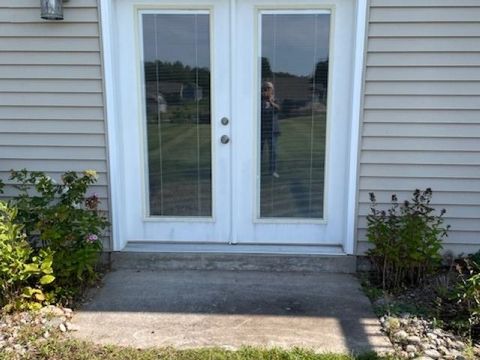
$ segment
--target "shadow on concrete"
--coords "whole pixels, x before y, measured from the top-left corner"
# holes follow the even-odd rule
[[[326,273],[295,273],[240,271],[154,271],[119,270],[110,273],[105,277],[104,286],[91,293],[91,298],[76,317],[77,324],[84,330],[85,337],[112,338],[110,342],[136,346],[168,345],[180,347],[211,346],[237,347],[244,345],[278,346],[283,347],[303,346],[319,351],[361,352],[368,351],[388,351],[390,345],[385,336],[380,333],[377,319],[372,312],[370,302],[361,291],[358,281],[351,275]]]

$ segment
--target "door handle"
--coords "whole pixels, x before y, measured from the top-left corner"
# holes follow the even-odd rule
[[[220,140],[222,144],[226,144],[229,143],[230,139],[229,136],[225,135],[222,135],[220,139]]]

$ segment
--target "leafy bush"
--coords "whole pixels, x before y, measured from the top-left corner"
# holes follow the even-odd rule
[[[367,238],[374,246],[367,253],[378,275],[384,290],[394,290],[406,286],[421,284],[427,275],[432,273],[440,264],[441,260],[442,238],[447,235],[448,226],[443,228],[443,217],[446,211],[442,209],[439,215],[435,215],[435,209],[430,206],[433,191],[428,187],[425,191],[415,190],[411,201],[406,201],[400,204],[396,195],[392,195],[391,201],[393,205],[386,211],[377,209],[376,199],[374,193],[370,193],[370,199],[372,204],[371,212],[367,217]]]
[[[100,202],[97,195],[85,196],[89,186],[96,182],[96,171],[88,170],[79,175],[75,172],[66,172],[62,177],[61,183],[56,183],[53,179],[41,172],[29,172],[25,170],[12,171],[10,179],[15,181],[18,193],[11,202],[18,208],[18,220],[24,227],[27,239],[31,247],[38,253],[43,249],[49,249],[53,254],[53,271],[55,275],[55,296],[62,298],[71,297],[84,285],[96,279],[97,273],[95,269],[102,248],[100,236],[108,223],[98,208]]]
[[[26,239],[23,226],[16,222],[18,212],[16,208],[0,200],[0,304],[2,307],[7,304],[16,308],[21,309],[25,308],[32,309],[41,307],[44,302],[48,302],[49,294],[45,293],[43,287],[52,283],[55,279],[52,273],[53,252],[49,249],[42,249],[36,255]]]
[[[468,323],[467,327],[470,338],[480,336],[480,251],[478,253],[471,255],[458,264],[457,268],[459,275],[459,282],[454,290],[454,297],[463,308],[463,309],[466,314],[464,322]],[[475,334],[471,333],[475,330]],[[462,320],[460,315],[459,320]]]

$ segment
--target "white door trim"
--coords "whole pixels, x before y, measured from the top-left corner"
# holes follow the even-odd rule
[[[368,0],[357,0],[356,17],[356,29],[354,49],[354,65],[352,95],[351,131],[350,138],[349,173],[348,183],[349,185],[347,197],[347,225],[346,237],[344,245],[344,250],[346,254],[353,255],[356,251],[357,216],[358,202],[358,183],[359,161],[360,133],[360,129],[362,121],[363,109],[364,74],[365,52],[368,9],[369,4]]]
[[[116,140],[120,134],[117,123],[113,120],[117,118],[117,90],[114,84],[114,74],[117,67],[114,55],[113,30],[115,23],[113,0],[99,0],[99,7],[101,38],[101,45],[103,65],[103,72],[104,80],[103,84],[104,94],[104,102],[107,132],[108,154],[108,170],[110,215],[111,223],[111,242],[113,251],[120,251],[125,245],[123,224],[125,223],[121,209],[124,205],[121,190],[124,187],[121,174],[123,173],[120,159],[122,158],[122,149]]]
[[[117,140],[120,134],[117,121],[118,89],[115,85],[114,74],[118,68],[117,57],[115,53],[116,46],[114,32],[116,18],[113,0],[99,0],[99,6],[104,83],[105,110],[107,127],[108,157],[110,206],[112,229],[113,251],[121,251],[126,246],[124,223],[125,225],[124,213],[122,209],[126,206],[122,192],[123,187],[122,148]],[[362,112],[362,100],[364,71],[365,43],[368,7],[368,0],[357,0],[356,12],[354,60],[352,65],[353,71],[352,102],[350,144],[347,206],[346,233],[344,244],[344,252],[352,255],[355,251],[356,225],[357,196],[358,192],[358,162],[360,138],[360,128]],[[232,6],[236,0],[228,0]]]

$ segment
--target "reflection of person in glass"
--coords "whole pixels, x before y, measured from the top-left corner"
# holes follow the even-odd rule
[[[280,134],[280,130],[278,118],[278,113],[280,109],[279,105],[275,102],[274,93],[274,87],[272,83],[267,81],[262,82],[261,95],[261,153],[263,159],[263,154],[265,145],[268,145],[269,165],[270,174],[277,179],[280,175],[277,172],[277,139]]]

